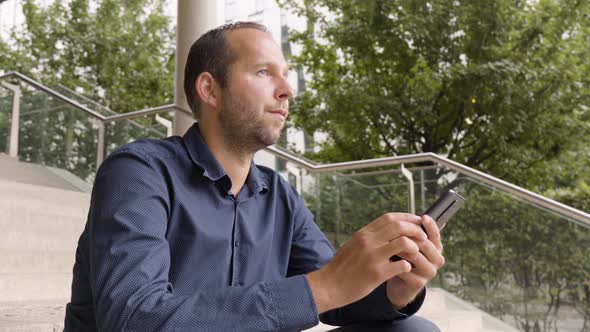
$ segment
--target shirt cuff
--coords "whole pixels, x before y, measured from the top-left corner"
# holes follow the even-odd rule
[[[421,307],[425,299],[426,292],[426,288],[423,288],[421,292],[414,298],[415,299],[403,308],[397,310],[400,314],[401,315],[405,315],[405,317],[408,317],[416,313]]]
[[[280,329],[291,329],[295,328],[302,329],[307,329],[316,326],[319,322],[319,317],[313,296],[305,275],[298,275],[275,282],[267,283],[268,290],[272,299],[274,316],[277,320]]]
[[[414,314],[419,310],[422,305],[425,298],[425,294],[426,292],[425,288],[414,298],[415,299],[403,308],[399,309],[395,309],[392,304],[387,295],[386,286],[386,282],[379,286],[376,292],[375,300],[378,304],[375,306],[383,308],[383,315],[381,320],[394,320],[406,318]]]

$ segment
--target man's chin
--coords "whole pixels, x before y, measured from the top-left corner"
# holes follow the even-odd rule
[[[279,139],[278,136],[277,138],[272,140],[268,140],[264,142],[264,147],[266,147],[274,145],[278,143]]]
[[[279,134],[274,135],[269,135],[265,137],[261,137],[261,140],[260,140],[264,146],[265,147],[266,147],[277,144],[279,140],[280,136],[280,132]]]

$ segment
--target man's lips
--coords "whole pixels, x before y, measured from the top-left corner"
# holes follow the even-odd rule
[[[277,114],[275,115],[282,117],[280,118],[285,119],[287,116],[287,111],[279,109],[277,110],[273,110],[269,112],[275,114]]]

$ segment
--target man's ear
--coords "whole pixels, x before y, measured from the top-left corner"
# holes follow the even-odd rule
[[[196,92],[202,104],[208,105],[213,108],[217,108],[218,104],[218,96],[219,90],[218,85],[212,75],[208,72],[202,72],[197,78],[195,82],[195,86]]]

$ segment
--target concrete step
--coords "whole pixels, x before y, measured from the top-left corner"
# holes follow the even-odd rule
[[[21,322],[7,322],[5,323],[0,321],[0,332],[54,332],[63,331],[63,326],[58,324],[46,323],[30,323],[25,321]]]
[[[60,192],[46,193],[53,198],[45,200],[39,198],[27,197],[27,193],[16,193],[14,194],[0,193],[0,210],[15,214],[15,211],[21,211],[31,213],[41,212],[48,215],[52,215],[58,217],[85,216],[88,211],[89,205],[89,201],[81,201],[80,199],[72,201],[65,200],[60,202],[51,202],[54,200],[53,195],[60,195]]]
[[[0,246],[0,250],[19,250],[28,251],[32,250],[45,251],[68,251],[72,252],[76,249],[78,238],[80,233],[74,233],[70,232],[66,233],[60,233],[56,231],[49,233],[22,232],[18,231],[5,230],[1,236]]]
[[[71,273],[75,259],[75,249],[73,250],[65,250],[61,251],[55,250],[50,251],[40,250],[0,250],[0,274],[29,273]]]
[[[517,329],[479,309],[472,304],[462,300],[456,296],[440,288],[428,288],[427,296],[423,305],[417,314],[434,322],[440,327],[443,332],[450,331],[471,331],[490,332],[495,331],[516,332]]]
[[[45,252],[56,251],[61,252],[66,251],[71,252],[73,257],[77,241],[85,225],[90,195],[85,193],[75,192],[54,188],[49,188],[33,185],[0,180],[0,228],[3,232],[0,236],[0,250],[10,251],[18,257],[17,251],[30,252],[30,251]],[[13,263],[14,258],[7,258]],[[42,255],[41,260],[47,257]]]
[[[7,302],[0,302],[0,332],[52,332],[63,331],[63,322],[65,314],[65,304],[69,301],[59,300],[48,300],[46,301]]]
[[[84,210],[88,208],[90,200],[90,194],[76,191],[68,190],[52,187],[48,187],[25,183],[11,181],[4,179],[0,179],[0,202],[8,199],[18,201],[33,202],[42,206],[47,206],[51,207],[60,206],[66,206]]]
[[[41,211],[20,210],[15,208],[3,208],[0,203],[0,229],[7,230],[7,229],[16,231],[46,233],[56,232],[72,234],[79,234],[83,229],[88,215],[83,214],[73,215],[57,215]]]
[[[84,227],[87,219],[87,215],[65,216],[58,216],[41,211],[37,212],[31,211],[0,209],[0,229],[7,229],[24,232],[36,232],[47,233],[56,232],[74,234],[79,234]]]
[[[89,192],[92,186],[66,170],[32,163],[19,161],[16,159],[8,157],[2,157],[0,160],[0,179],[8,181],[31,184],[40,186],[58,188],[81,192]]]
[[[442,332],[463,332],[480,331],[484,329],[482,323],[482,318],[480,313],[476,311],[464,310],[446,310],[438,314],[425,315],[419,314],[419,316],[423,317],[435,323],[440,328]]]
[[[418,312],[418,314],[425,317],[427,316],[436,315],[442,312],[447,308],[446,297],[447,294],[439,289],[435,288],[428,288],[425,300],[422,306]]]
[[[66,302],[70,295],[71,291],[72,273],[61,273],[6,273],[0,274],[0,299],[7,302],[26,301],[43,301],[55,299],[62,299]]]

